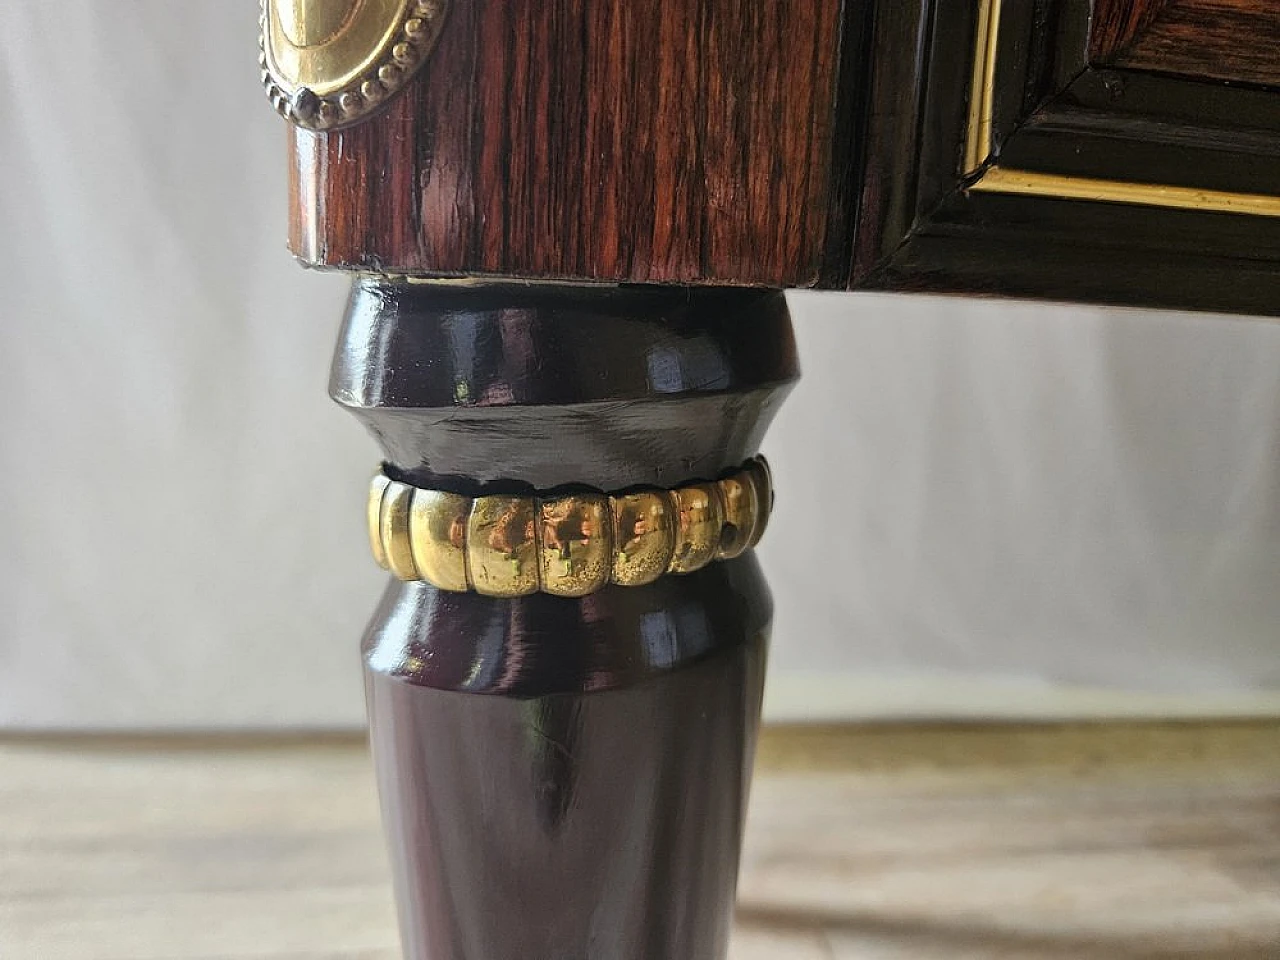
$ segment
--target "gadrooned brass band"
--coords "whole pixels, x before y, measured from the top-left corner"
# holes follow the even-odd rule
[[[755,546],[763,535],[773,503],[772,477],[763,457],[756,457],[741,469],[716,481],[693,483],[669,490],[646,490],[612,495],[579,493],[551,497],[494,495],[472,498],[400,483],[379,472],[372,481],[368,510],[370,540],[375,561],[404,581],[425,580],[444,590],[475,592],[496,597],[516,597],[539,592],[568,597],[584,596],[610,583],[628,586],[646,585],[666,573],[690,573],[718,559],[733,559]]]

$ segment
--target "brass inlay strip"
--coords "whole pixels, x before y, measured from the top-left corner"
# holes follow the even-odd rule
[[[1119,181],[1015,170],[993,167],[969,189],[980,191],[1043,196],[1070,199],[1137,204],[1151,206],[1280,217],[1280,196],[1237,193],[1180,186]]]
[[[1115,180],[1009,169],[992,164],[967,188],[972,191],[1047,197],[1202,211],[1280,217],[1280,196],[1206,189],[1176,185]],[[968,121],[964,153],[963,174],[970,175],[979,172],[992,153],[994,94],[1002,0],[980,0]]]
[[[964,158],[964,173],[976,172],[991,153],[994,103],[995,68],[1001,9],[1001,0],[982,0],[978,12],[977,41],[972,74],[968,125]]]
[[[584,596],[612,583],[631,587],[649,583],[665,573],[691,573],[718,559],[733,559],[755,546],[764,530],[773,501],[771,480],[766,462],[758,456],[740,470],[715,482],[689,484],[680,488],[613,495],[587,493],[548,497],[493,495],[473,498],[410,486],[379,474],[373,478],[367,511],[374,559],[402,580],[424,580],[447,591],[473,591],[496,597],[519,597],[540,591],[566,597]]]

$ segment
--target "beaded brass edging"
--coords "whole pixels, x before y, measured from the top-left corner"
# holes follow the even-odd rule
[[[718,481],[692,484],[670,490],[645,491],[616,495],[576,494],[554,497],[491,495],[473,499],[438,490],[418,488],[392,480],[381,472],[373,478],[367,509],[371,548],[376,562],[404,581],[425,580],[446,591],[474,591],[496,597],[519,597],[540,591],[566,597],[584,596],[610,583],[633,587],[649,583],[665,573],[690,573],[717,559],[731,559],[754,547],[764,534],[773,501],[772,477],[764,457],[756,457],[740,470]]]
[[[401,90],[424,64],[439,37],[447,4],[445,0],[261,0],[259,59],[262,83],[271,102],[279,114],[298,126],[314,131],[330,131],[364,119]]]

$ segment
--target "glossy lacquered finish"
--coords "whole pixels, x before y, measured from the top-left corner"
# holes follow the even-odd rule
[[[429,583],[392,581],[367,631],[363,649],[372,738],[397,893],[403,944],[407,960],[523,960],[530,957],[605,960],[720,960],[726,948],[772,605],[753,552],[723,536],[708,547],[726,558],[688,574],[670,573],[639,586],[605,585],[584,596],[493,596],[439,589]],[[334,367],[332,393],[370,427],[388,455],[379,523],[387,519],[386,495],[416,483],[470,497],[540,503],[553,487],[583,493],[717,482],[744,463],[799,371],[782,294],[753,291],[447,287],[368,279],[357,282]],[[493,577],[540,569],[532,553],[526,565],[493,558]],[[382,557],[395,570],[397,547],[387,542]],[[643,512],[644,496],[626,502]]]
[[[670,576],[639,588],[611,587],[579,600],[537,595],[509,601],[439,590],[427,584],[391,584],[365,642],[367,697],[406,960],[512,960],[565,957],[599,960],[717,960],[725,955],[765,662],[770,606],[755,558],[750,555],[685,576]]]
[[[799,373],[786,299],[779,291],[669,288],[510,286],[454,287],[366,278],[354,284],[329,383],[332,397],[363,421],[384,448],[391,476],[420,487],[450,489],[467,495],[585,487],[608,493],[639,487],[669,488],[696,480],[712,480],[739,467],[758,450],[763,433]]]

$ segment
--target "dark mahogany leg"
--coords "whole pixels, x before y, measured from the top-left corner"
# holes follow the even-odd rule
[[[428,583],[392,581],[366,634],[363,648],[372,739],[391,854],[405,955],[410,960],[717,960],[726,950],[772,605],[754,555],[749,551],[686,574],[667,574],[643,586],[606,585],[580,598],[534,594],[509,598],[442,590]],[[368,425],[385,449],[387,476],[406,484],[468,496],[671,488],[728,475],[755,454],[761,435],[798,372],[783,295],[756,291],[592,287],[461,287],[364,279],[355,285],[334,368],[331,393]]]

